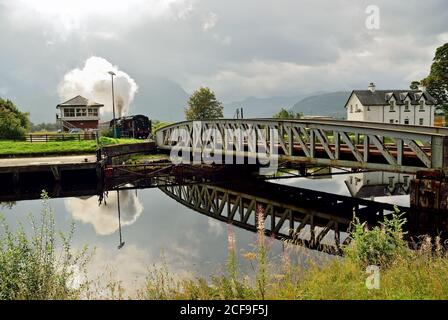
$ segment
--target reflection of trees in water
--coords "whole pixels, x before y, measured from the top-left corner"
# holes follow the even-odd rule
[[[6,209],[10,210],[16,205],[16,201],[7,201],[5,202],[0,202],[0,209]]]

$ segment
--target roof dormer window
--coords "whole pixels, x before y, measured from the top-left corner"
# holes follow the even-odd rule
[[[424,111],[424,107],[425,103],[423,99],[421,99],[420,102],[419,111]]]
[[[390,112],[395,112],[395,102],[396,101],[392,100],[390,102]]]
[[[404,110],[405,112],[409,112],[410,110],[410,102],[411,101],[407,100],[405,102],[405,108]]]

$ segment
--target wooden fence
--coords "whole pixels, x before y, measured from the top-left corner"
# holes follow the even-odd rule
[[[73,141],[79,141],[94,140],[98,140],[98,134],[93,132],[87,133],[61,133],[55,134],[49,133],[50,134],[35,133],[26,134],[23,140],[33,143],[42,142],[50,142]]]

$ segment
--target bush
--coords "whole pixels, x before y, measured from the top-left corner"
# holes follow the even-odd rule
[[[113,130],[111,129],[105,129],[107,130],[103,130],[100,132],[100,136],[103,137],[108,137],[113,138]]]
[[[83,270],[88,260],[85,249],[75,255],[72,251],[70,244],[73,233],[73,226],[68,235],[57,233],[55,229],[53,212],[49,206],[47,193],[43,192],[42,196],[44,207],[38,223],[34,218],[30,217],[33,231],[32,235],[28,236],[21,225],[16,232],[12,232],[2,218],[1,225],[2,229],[0,240],[0,299],[68,299],[79,298],[84,286],[75,287],[72,282],[77,274],[76,270]]]
[[[358,217],[353,223],[353,229],[350,235],[351,239],[351,243],[344,248],[344,252],[348,258],[364,267],[371,265],[376,265],[385,267],[390,266],[394,259],[404,254],[407,248],[407,244],[403,238],[404,233],[402,228],[406,221],[402,214],[394,213],[390,219],[385,217],[383,222],[378,226],[368,229],[365,222],[360,224]]]

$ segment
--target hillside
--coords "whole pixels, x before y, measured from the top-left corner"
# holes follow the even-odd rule
[[[248,118],[257,117],[272,117],[276,113],[282,108],[290,109],[296,102],[304,97],[302,94],[301,96],[285,97],[279,96],[275,97],[263,98],[250,97],[245,99],[241,101],[224,103],[224,113],[225,117],[229,118],[233,118],[236,109],[242,107],[244,110],[244,117]]]
[[[307,97],[294,104],[291,110],[295,112],[302,112],[306,115],[314,115],[331,116],[337,118],[346,118],[346,112],[344,106],[351,92],[343,92],[336,92],[320,94]]]

